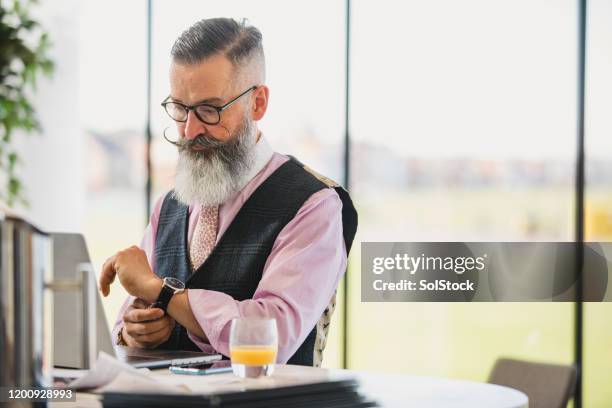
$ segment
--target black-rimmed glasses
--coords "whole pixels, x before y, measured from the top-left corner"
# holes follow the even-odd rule
[[[202,103],[190,106],[178,102],[167,100],[171,97],[169,95],[161,104],[164,108],[169,116],[175,121],[180,122],[187,122],[189,111],[193,111],[198,119],[204,123],[210,125],[217,125],[220,121],[222,112],[243,96],[257,88],[257,86],[252,86],[239,95],[222,106],[216,106],[206,103]]]

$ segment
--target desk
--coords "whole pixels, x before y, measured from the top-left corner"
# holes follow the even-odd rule
[[[381,373],[348,370],[330,369],[285,365],[277,365],[273,377],[254,380],[242,380],[229,373],[205,376],[174,375],[166,369],[152,371],[155,377],[164,383],[185,384],[195,392],[233,390],[238,385],[249,389],[272,387],[285,379],[297,377],[315,382],[330,379],[355,378],[361,385],[360,389],[363,394],[379,403],[384,407],[404,407],[408,406],[438,408],[446,407],[459,408],[497,407],[502,408],[528,408],[528,397],[522,392],[505,387],[484,383],[401,374]],[[50,406],[63,408],[72,407],[101,407],[97,394],[77,393],[77,401],[73,403],[57,403]]]

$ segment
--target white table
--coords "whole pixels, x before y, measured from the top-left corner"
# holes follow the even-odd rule
[[[364,395],[368,396],[380,403],[384,407],[457,408],[497,407],[502,408],[528,408],[528,397],[522,392],[506,387],[486,383],[402,374],[381,373],[346,370],[329,370],[334,374],[344,375],[348,374],[357,379],[361,385],[360,389]]]
[[[153,371],[155,378],[166,384],[185,385],[193,392],[204,393],[275,387],[295,383],[296,380],[312,382],[346,378],[354,378],[359,381],[361,393],[385,407],[400,407],[461,408],[465,407],[528,408],[528,398],[524,393],[505,387],[484,383],[401,374],[381,373],[335,369],[331,370],[309,367],[285,365],[277,365],[273,377],[251,380],[242,380],[229,373],[204,376],[177,375],[169,373],[167,369]],[[97,394],[77,393],[77,403],[62,403],[57,407],[101,407]]]

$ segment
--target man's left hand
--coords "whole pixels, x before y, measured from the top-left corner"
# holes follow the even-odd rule
[[[99,281],[101,293],[106,297],[110,291],[110,285],[117,275],[120,282],[129,294],[145,300],[150,303],[155,302],[162,288],[162,281],[150,268],[145,252],[136,246],[132,246],[119,252],[107,260],[103,266]]]

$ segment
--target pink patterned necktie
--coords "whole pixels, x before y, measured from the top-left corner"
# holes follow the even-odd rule
[[[215,245],[218,223],[218,206],[202,206],[200,212],[196,226],[192,238],[190,246],[190,258],[193,271],[197,270],[211,253]]]

